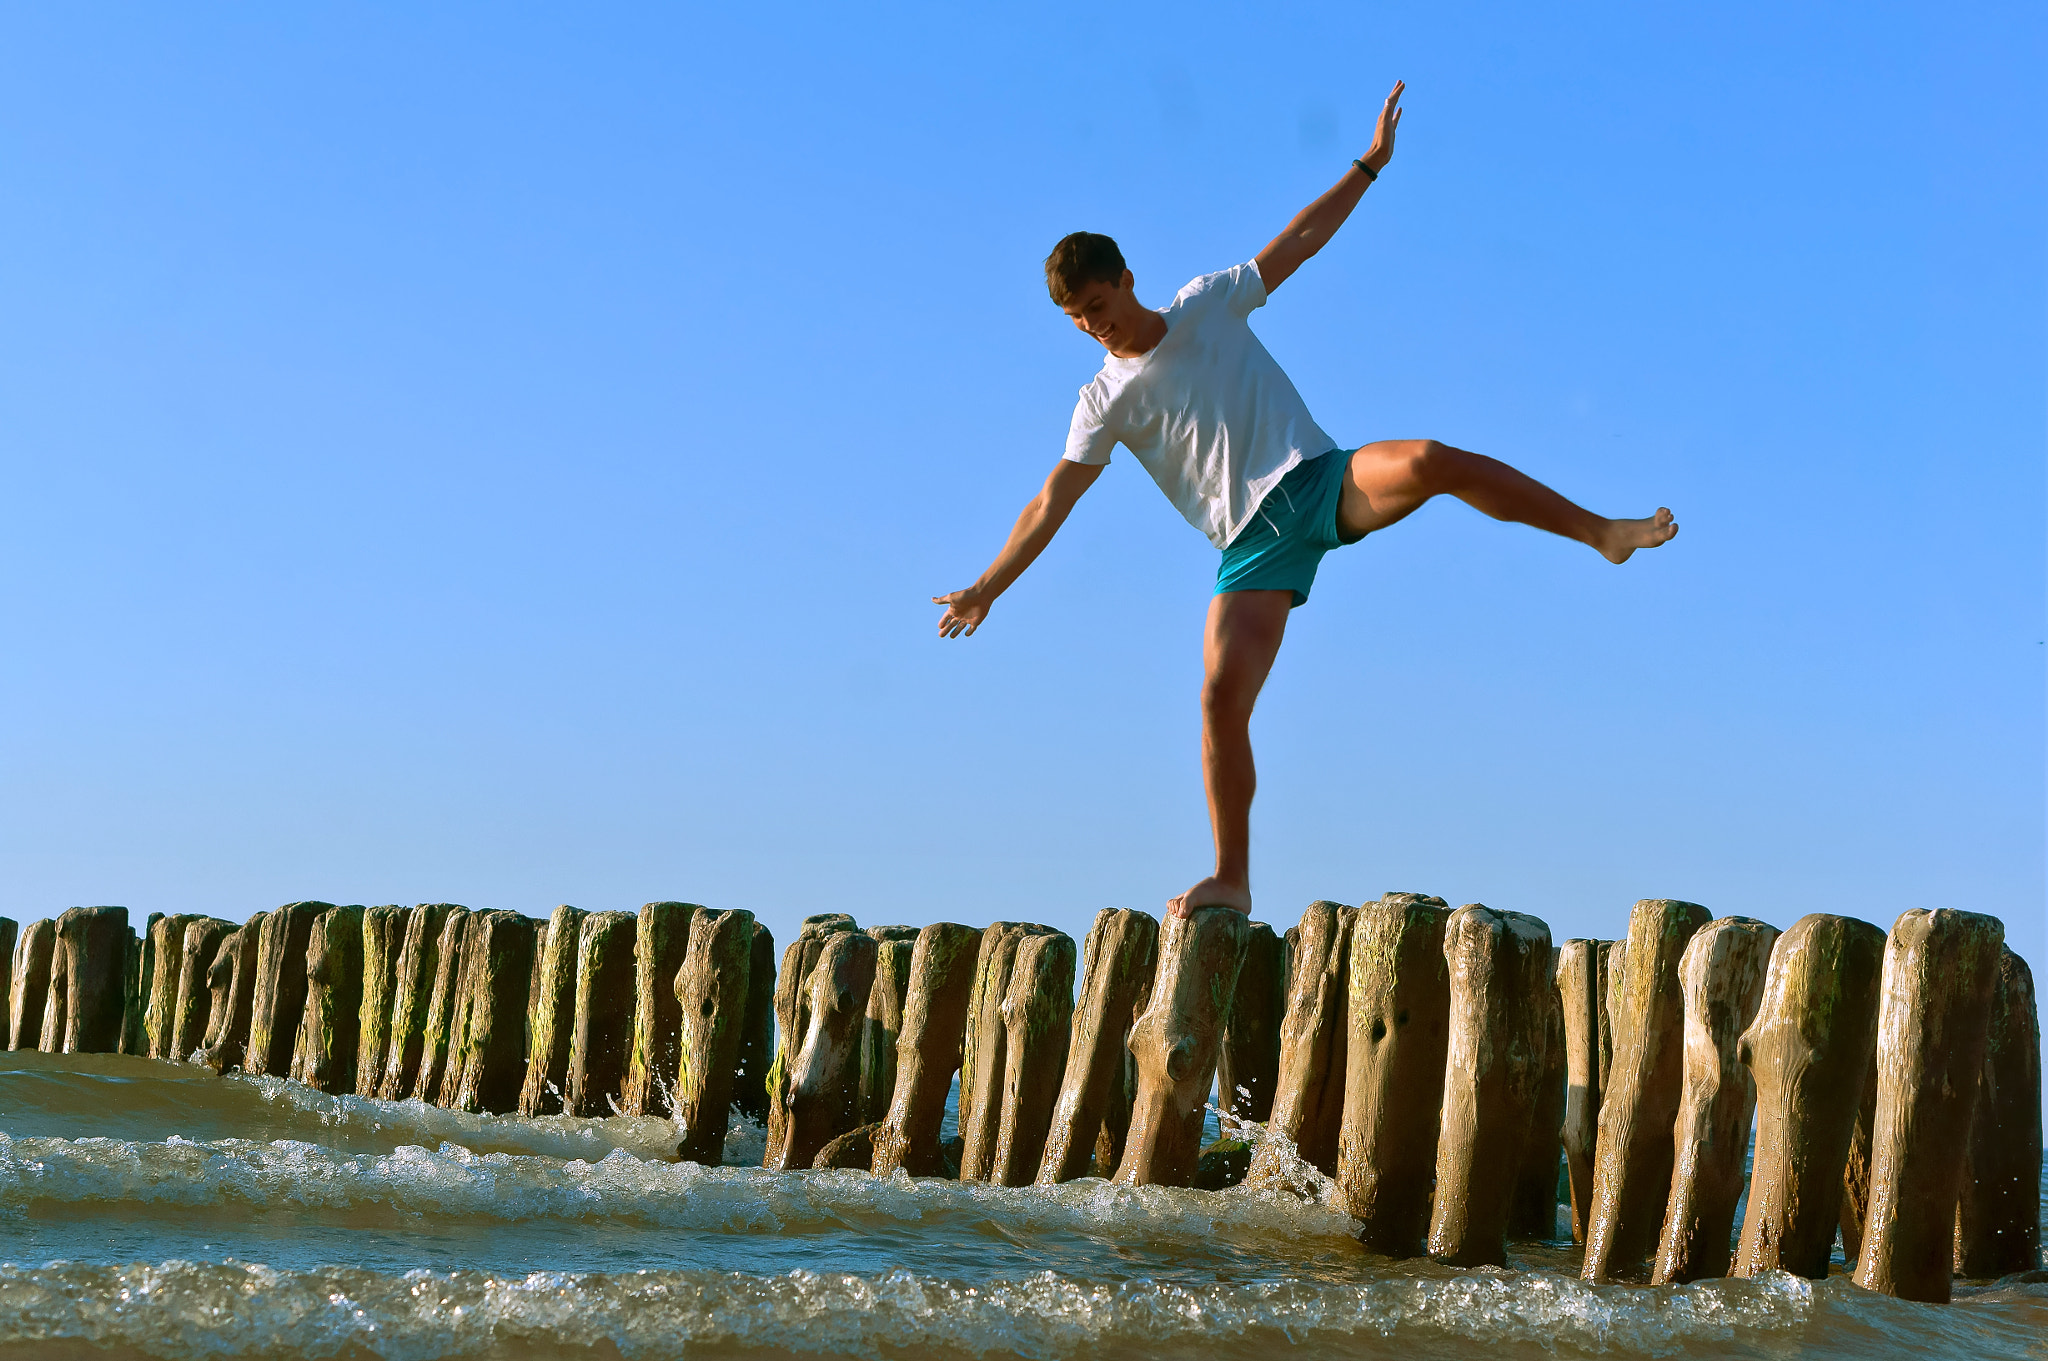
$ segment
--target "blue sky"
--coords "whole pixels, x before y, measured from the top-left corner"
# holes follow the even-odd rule
[[[2043,18],[2037,6],[1048,6],[932,9],[23,6],[0,8],[0,508],[0,912],[23,919],[94,901],[239,916],[290,899],[616,909],[667,896],[756,910],[783,937],[802,914],[845,909],[865,923],[1027,918],[1079,932],[1100,906],[1156,906],[1208,868],[1195,732],[1200,632],[1216,556],[1124,454],[975,639],[941,644],[928,596],[969,583],[1059,453],[1074,395],[1100,358],[1045,299],[1038,261],[1070,229],[1116,234],[1149,301],[1249,256],[1364,149],[1386,88],[1410,85],[1399,154],[1347,229],[1253,320],[1324,426],[1344,442],[1427,435],[1506,458],[1607,514],[1675,507],[1681,538],[1626,566],[1446,503],[1329,560],[1261,703],[1254,873],[1261,915],[1284,927],[1308,901],[1413,889],[1542,915],[1557,936],[1617,934],[1635,898],[1672,895],[1771,921],[1947,905],[1997,913],[2039,970],[2044,951],[2044,171]]]

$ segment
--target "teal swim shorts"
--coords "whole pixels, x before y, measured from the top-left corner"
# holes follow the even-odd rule
[[[1278,589],[1291,590],[1296,608],[1307,601],[1322,555],[1348,542],[1338,537],[1337,512],[1349,451],[1334,450],[1296,465],[1265,497],[1249,521],[1222,551],[1215,594],[1238,591]]]

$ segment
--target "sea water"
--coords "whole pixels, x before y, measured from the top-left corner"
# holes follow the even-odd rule
[[[723,1168],[673,1162],[677,1131],[667,1120],[482,1117],[355,1097],[327,1097],[295,1084],[126,1057],[0,1053],[0,1358],[139,1357],[1097,1357],[1267,1358],[1287,1347],[1329,1357],[1759,1357],[2039,1357],[2048,1353],[2048,1273],[1959,1285],[1952,1306],[1913,1305],[1861,1291],[1840,1273],[1815,1283],[1782,1274],[1673,1287],[1583,1285],[1570,1242],[1512,1244],[1508,1268],[1462,1271],[1365,1253],[1312,1168],[1295,1172],[1315,1197],[1114,1186],[1092,1179],[1055,1188],[1012,1189],[846,1172],[766,1173],[759,1127],[736,1121]]]

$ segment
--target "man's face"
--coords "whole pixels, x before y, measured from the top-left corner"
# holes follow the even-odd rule
[[[1138,338],[1137,322],[1145,309],[1135,298],[1132,273],[1127,268],[1117,282],[1090,281],[1072,296],[1062,309],[1078,328],[1097,340],[1113,353],[1129,352]]]

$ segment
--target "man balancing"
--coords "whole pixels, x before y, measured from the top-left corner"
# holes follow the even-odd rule
[[[1145,307],[1135,296],[1133,275],[1111,237],[1079,231],[1061,240],[1044,263],[1050,295],[1072,322],[1108,350],[1100,372],[1080,393],[1062,459],[1018,519],[999,555],[971,587],[932,599],[946,608],[938,629],[947,639],[975,633],[995,601],[1041,553],[1122,442],[1186,518],[1223,551],[1204,641],[1203,770],[1216,855],[1215,870],[1167,904],[1176,916],[1210,905],[1250,912],[1249,813],[1256,784],[1248,720],[1277,654],[1291,609],[1306,603],[1322,555],[1393,525],[1439,493],[1454,496],[1494,519],[1523,523],[1584,543],[1615,564],[1672,538],[1679,529],[1667,508],[1643,519],[1610,519],[1591,513],[1504,463],[1431,440],[1387,440],[1343,450],[1317,426],[1294,386],[1248,326],[1248,316],[1330,240],[1392,157],[1404,85],[1397,82],[1380,112],[1372,148],[1250,262],[1192,280],[1163,311]]]

